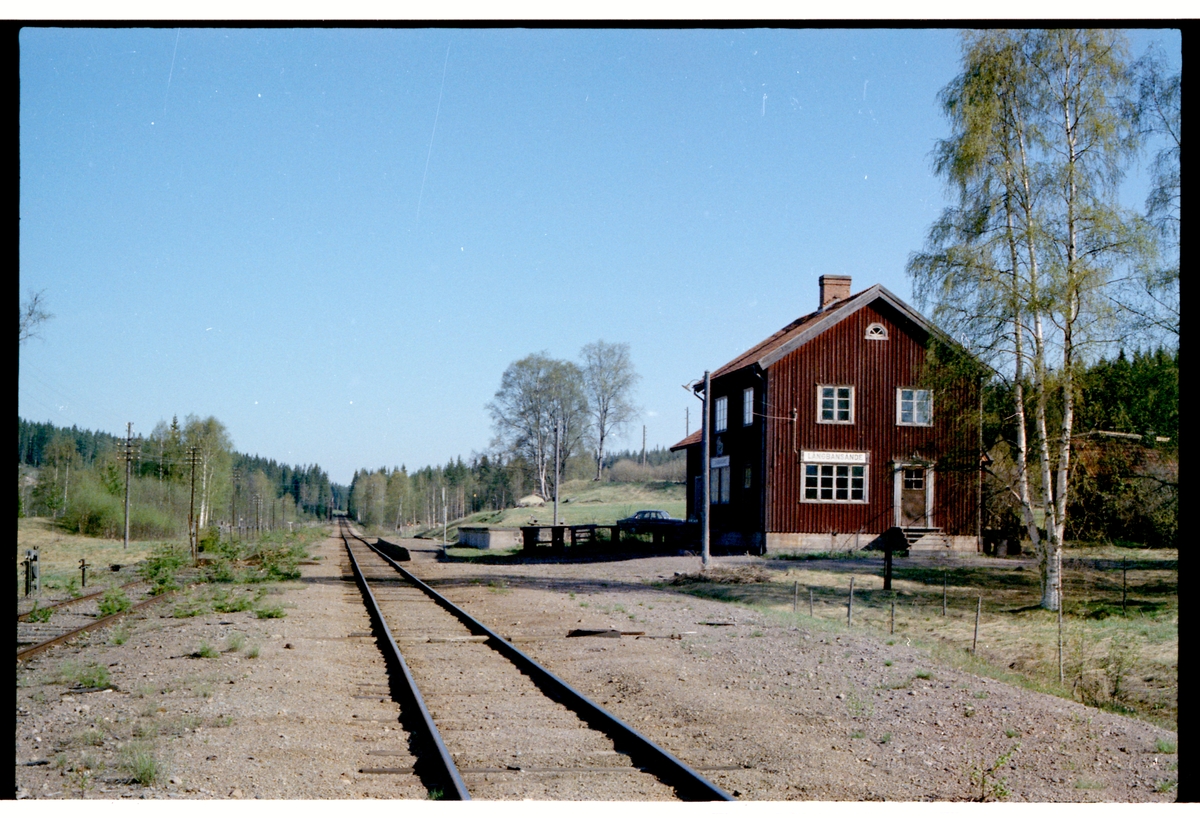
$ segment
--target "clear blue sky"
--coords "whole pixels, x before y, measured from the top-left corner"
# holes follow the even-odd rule
[[[20,352],[19,415],[28,419],[121,433],[127,420],[143,435],[174,414],[214,415],[227,426],[237,449],[291,463],[318,463],[343,484],[361,467],[438,464],[488,448],[492,433],[486,408],[508,363],[535,351],[570,360],[590,341],[628,342],[642,380],[637,394],[650,447],[682,439],[689,406],[694,430],[699,403],[680,387],[815,307],[819,274],[851,274],[855,291],[878,282],[908,300],[904,265],[947,200],[928,159],[935,140],[948,134],[935,97],[958,69],[958,34],[949,30],[208,30],[166,29],[23,29],[20,38],[20,271],[22,296],[43,289],[53,318]],[[1175,32],[1133,32],[1134,57],[1154,38],[1178,62],[1181,42]],[[640,424],[615,446],[640,447]]]

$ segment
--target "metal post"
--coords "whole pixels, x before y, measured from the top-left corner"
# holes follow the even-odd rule
[[[847,626],[852,627],[852,620],[854,581],[854,577],[851,575],[848,602]]]
[[[704,392],[702,426],[702,445],[701,449],[702,465],[702,526],[701,530],[702,570],[707,570],[710,564],[710,525],[711,501],[710,470],[711,465],[710,440],[710,429],[711,425],[710,410],[710,399],[711,383],[710,372],[706,370],[704,374]]]
[[[980,595],[978,598],[976,615],[975,620],[974,633],[972,647],[971,651],[972,655],[976,654],[977,641],[981,610],[982,598]]]
[[[447,518],[446,495],[446,490],[443,485],[442,490],[443,520],[443,549],[447,548]]]
[[[87,566],[85,558],[81,558],[79,561],[81,573],[81,587],[86,587],[86,574]]]

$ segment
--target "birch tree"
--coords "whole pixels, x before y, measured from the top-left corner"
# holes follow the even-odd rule
[[[595,444],[596,480],[601,480],[605,448],[609,438],[620,431],[638,415],[632,400],[632,391],[640,377],[635,371],[630,356],[630,349],[627,343],[608,344],[600,340],[584,346],[581,351],[583,382],[591,424],[590,428]]]
[[[213,509],[224,495],[224,491],[229,487],[232,456],[232,445],[224,425],[213,416],[202,419],[190,414],[185,420],[183,432],[183,442],[186,448],[196,447],[197,453],[196,476],[197,531],[205,528]]]
[[[487,407],[492,417],[498,445],[530,463],[541,497],[551,496],[551,470],[554,466],[556,427],[558,432],[560,462],[564,463],[578,447],[587,425],[587,405],[581,385],[583,375],[574,363],[549,358],[545,353],[535,353],[513,363],[503,373],[500,387]]]
[[[1113,319],[1111,292],[1116,268],[1130,264],[1139,246],[1138,220],[1117,206],[1117,186],[1134,144],[1132,124],[1121,102],[1130,84],[1122,37],[1111,30],[970,31],[963,36],[963,72],[943,90],[941,100],[954,132],[935,150],[935,168],[956,194],[957,202],[933,225],[926,250],[909,259],[918,300],[934,306],[934,316],[1013,382],[1016,467],[1015,495],[1026,527],[1040,557],[1043,607],[1057,610],[1068,492],[1077,369],[1097,346],[1110,342]],[[1033,453],[1027,437],[1026,387],[1032,391]],[[1057,429],[1049,428],[1047,408],[1053,399],[1062,409]],[[1035,458],[1038,472],[1031,476],[1027,459]],[[1039,516],[1047,536],[1039,536]]]

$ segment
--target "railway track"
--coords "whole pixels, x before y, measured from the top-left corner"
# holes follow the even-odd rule
[[[42,609],[54,611],[50,619],[44,622],[30,621],[30,612],[18,615],[17,628],[17,662],[22,661],[53,646],[70,640],[86,632],[113,624],[124,616],[139,609],[156,603],[174,594],[168,593],[136,601],[136,597],[149,589],[149,585],[141,580],[135,580],[117,587],[135,600],[129,609],[109,615],[102,615],[99,606],[103,595],[107,589],[74,599],[64,600]]]
[[[412,771],[446,799],[663,800],[733,800],[731,796],[546,670],[504,638],[430,588],[375,546],[358,536],[343,518],[339,526],[349,560],[382,643],[393,653],[388,662],[404,683],[399,686],[403,719],[412,736],[410,745],[419,761],[399,772]]]

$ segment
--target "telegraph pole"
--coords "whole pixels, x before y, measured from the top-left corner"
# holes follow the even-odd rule
[[[710,468],[711,464],[710,441],[711,433],[710,402],[711,380],[709,371],[704,372],[704,391],[702,425],[702,501],[701,518],[702,522],[701,537],[702,559],[702,570],[707,570],[710,565],[710,491]]]
[[[232,471],[231,511],[231,522],[230,526],[231,544],[234,540],[234,534],[238,520],[236,512],[236,498],[240,475],[240,470],[235,467]]]
[[[554,478],[555,482],[554,489],[554,506],[553,525],[559,525],[559,480],[560,458],[560,427],[556,418],[555,425],[555,465]]]
[[[189,458],[191,470],[191,480],[189,514],[188,520],[189,530],[189,540],[190,550],[193,566],[197,563],[198,559],[194,509],[195,491],[195,470],[198,457],[198,447],[193,446],[189,448]]]
[[[130,492],[131,466],[133,454],[132,422],[128,422],[127,427],[127,437],[124,443],[124,458],[126,462],[125,477],[124,522],[124,529],[123,548],[127,550],[129,538]]]

